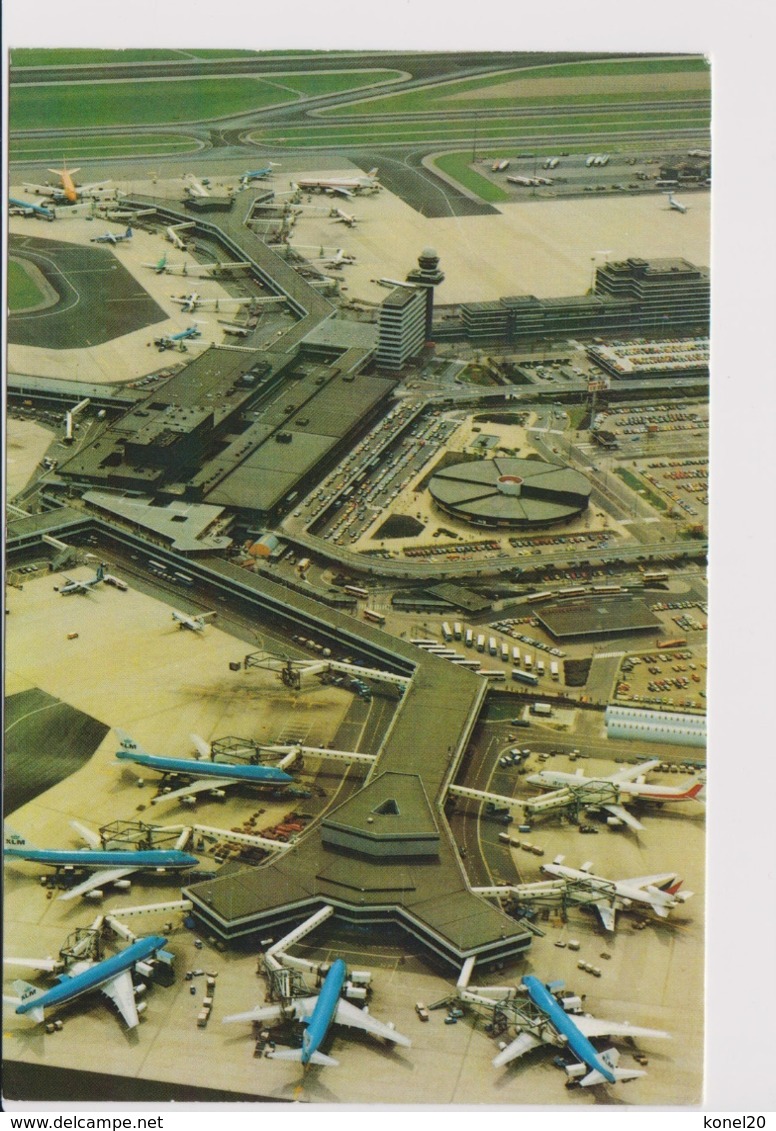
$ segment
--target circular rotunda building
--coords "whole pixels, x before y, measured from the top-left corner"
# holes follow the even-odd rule
[[[455,464],[438,471],[430,481],[429,489],[435,502],[442,510],[461,521],[482,526],[520,528],[545,526],[569,520],[583,512],[588,506],[592,487],[587,478],[571,468],[537,459],[495,458]]]

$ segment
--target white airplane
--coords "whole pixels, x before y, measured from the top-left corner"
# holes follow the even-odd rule
[[[658,802],[676,802],[695,799],[704,800],[705,782],[696,780],[689,788],[645,784],[645,774],[660,764],[659,759],[627,767],[605,777],[586,777],[581,770],[574,774],[545,769],[524,779],[529,784],[545,787],[556,787],[557,792],[543,795],[535,801],[525,801],[524,810],[527,814],[551,808],[553,800],[561,808],[566,795],[570,804],[576,798],[582,805],[606,811],[634,830],[643,830],[643,825],[623,806],[622,801],[644,800]]]
[[[377,191],[381,186],[377,178],[378,170],[376,166],[365,176],[360,176],[340,178],[300,178],[295,182],[291,182],[292,188],[304,191],[318,191],[350,197],[362,191]]]
[[[331,966],[318,995],[294,999],[287,1008],[283,1003],[255,1008],[245,1013],[226,1016],[223,1023],[254,1021],[286,1020],[291,1016],[305,1025],[302,1045],[299,1049],[277,1050],[269,1054],[272,1058],[301,1062],[304,1067],[309,1063],[326,1066],[338,1066],[338,1060],[318,1051],[332,1023],[358,1029],[387,1040],[394,1044],[410,1047],[411,1041],[399,1033],[390,1025],[380,1022],[365,1010],[357,1007],[340,997],[347,974],[345,962],[338,957]]]
[[[63,962],[52,958],[38,959],[4,958],[5,963],[57,974],[58,984],[51,989],[43,991],[24,981],[14,982],[15,996],[3,994],[3,1001],[16,1006],[15,1012],[20,1015],[29,1014],[36,1023],[43,1023],[45,1009],[67,1002],[93,989],[98,989],[111,1000],[130,1029],[138,1026],[140,1013],[145,1010],[145,1002],[138,1003],[136,999],[141,989],[133,983],[133,970],[146,978],[152,973],[154,961],[172,962],[174,956],[163,949],[167,941],[163,936],[149,936],[137,939],[119,953],[101,960],[97,959],[97,938],[104,919],[101,915],[73,948],[76,958],[67,970],[63,970]]]
[[[172,615],[172,619],[178,623],[181,629],[189,629],[196,632],[202,632],[208,622],[217,616],[217,611],[211,611],[195,616],[186,614],[177,610],[173,610]]]
[[[207,277],[226,273],[230,271],[245,270],[250,269],[250,264],[246,261],[235,261],[204,263],[174,263],[168,262],[166,252],[157,262],[153,263],[146,262],[141,265],[153,270],[158,274],[166,273],[197,277]]]
[[[71,579],[65,576],[65,585],[61,587],[55,587],[55,591],[58,590],[61,595],[69,595],[75,593],[88,594],[94,588],[105,580],[104,564],[102,562],[98,567],[94,578],[84,581]]]
[[[343,223],[349,227],[355,226],[360,221],[355,215],[349,214],[338,208],[335,208],[330,215],[333,217],[334,221]]]
[[[339,248],[334,256],[329,257],[325,257],[318,262],[328,266],[342,266],[351,265],[356,262],[356,257],[352,255],[345,253],[344,249]]]
[[[217,310],[223,306],[240,306],[249,305],[253,300],[249,297],[241,298],[226,296],[222,298],[204,298],[194,291],[186,295],[171,296],[172,301],[180,304],[184,312],[193,312],[201,306],[213,306]]]
[[[208,187],[209,183],[208,179],[199,180],[192,174],[185,174],[183,179],[186,183],[185,187],[187,192],[196,197],[205,198],[211,195]]]
[[[645,1075],[642,1070],[618,1069],[619,1054],[615,1048],[599,1053],[589,1038],[616,1036],[630,1037],[670,1038],[667,1032],[633,1026],[627,1023],[608,1022],[574,1010],[581,1010],[579,999],[559,999],[555,993],[563,987],[562,981],[546,984],[533,975],[526,975],[521,980],[523,990],[531,1002],[518,1011],[516,1023],[519,1035],[494,1058],[493,1065],[500,1068],[543,1044],[553,1045],[574,1054],[579,1062],[568,1075],[581,1076],[580,1083],[585,1087],[606,1083],[612,1084]]]
[[[668,193],[668,202],[670,208],[683,214],[688,211],[688,206],[676,200],[673,193]]]
[[[635,907],[649,906],[660,918],[668,918],[670,911],[688,900],[694,893],[679,891],[682,881],[676,872],[613,880],[592,874],[589,861],[578,870],[564,866],[562,854],[550,864],[541,865],[541,873],[556,877],[559,882],[559,895],[572,902],[594,907],[598,913],[605,931],[615,931],[616,911]],[[546,888],[551,885],[541,884],[523,885],[520,896],[530,896],[530,889]]]

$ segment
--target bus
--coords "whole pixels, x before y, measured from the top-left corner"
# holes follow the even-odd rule
[[[531,671],[533,664],[533,660],[530,654],[526,653],[524,657],[524,666],[526,671]]]
[[[187,587],[193,587],[194,581],[191,576],[175,570],[173,577],[176,582]]]
[[[364,619],[379,625],[384,625],[387,618],[383,614],[368,608],[364,608],[363,613]]]
[[[656,642],[659,649],[667,649],[685,646],[687,643],[687,638],[676,638]]]
[[[471,658],[461,657],[452,661],[456,666],[465,667],[470,670],[479,671],[480,664],[478,660]]]
[[[516,666],[520,666],[520,649],[515,645],[512,649],[512,663]]]
[[[465,632],[465,637],[464,642],[466,647],[472,647],[474,638],[473,637],[473,631],[471,628],[467,628]]]
[[[411,638],[409,642],[414,645],[423,648],[438,646],[438,641],[433,639]]]
[[[477,674],[488,680],[495,681],[506,680],[505,672],[498,670],[478,668]]]
[[[498,651],[497,647],[497,643],[495,637],[491,636],[488,643],[488,651],[491,656],[496,656]]]
[[[543,676],[545,673],[545,664],[543,659],[538,659],[536,665],[536,672],[538,676]]]
[[[552,680],[557,682],[559,679],[559,666],[557,661],[552,661],[550,665],[550,671]]]
[[[451,641],[453,638],[453,633],[448,623],[444,621],[441,626],[442,634],[445,641]]]
[[[478,652],[482,653],[485,649],[485,638],[484,634],[478,634],[477,639],[476,647]]]
[[[350,595],[355,597],[364,599],[368,598],[368,591],[361,587],[353,585],[344,585],[344,591]]]
[[[509,647],[507,643],[502,642],[501,647],[501,658],[503,662],[509,662]]]
[[[511,675],[512,679],[515,681],[524,683],[533,686],[537,685],[539,681],[538,677],[532,673],[526,672],[519,669],[513,669]]]
[[[657,179],[654,186],[658,189],[673,189],[678,187],[678,179]]]
[[[454,622],[453,629],[453,635],[456,640],[461,640],[463,633],[462,626],[460,622]]]
[[[658,571],[654,572],[645,572],[643,576],[643,580],[645,584],[656,582],[664,582],[668,580],[668,573],[664,571]]]

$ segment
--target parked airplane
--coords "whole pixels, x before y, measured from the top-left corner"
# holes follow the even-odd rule
[[[280,164],[277,162],[270,162],[268,165],[260,169],[252,171],[246,171],[240,178],[240,183],[243,187],[247,187],[250,182],[254,180],[264,179],[272,175],[272,169]]]
[[[670,208],[683,214],[688,211],[688,206],[675,199],[673,193],[668,193],[668,202]]]
[[[349,197],[363,191],[377,191],[381,186],[377,178],[378,169],[374,167],[366,176],[359,176],[340,178],[301,178],[292,183],[292,188],[307,191],[317,191]]]
[[[98,989],[111,999],[121,1014],[128,1028],[136,1028],[144,1005],[138,1006],[132,976],[133,969],[147,976],[149,971],[149,960],[172,961],[173,955],[163,949],[167,941],[165,937],[153,935],[138,939],[118,954],[99,961],[89,958],[78,960],[65,972],[58,974],[59,984],[46,991],[41,991],[27,982],[18,981],[13,985],[19,996],[3,998],[17,1006],[15,1012],[22,1015],[29,1014],[38,1023],[44,1022],[44,1009],[65,1003],[93,989]],[[6,959],[6,962],[50,971],[58,966],[50,959],[40,960]]]
[[[339,1061],[319,1051],[332,1023],[362,1030],[401,1046],[410,1047],[412,1042],[389,1025],[376,1020],[372,1015],[340,997],[347,974],[345,962],[337,957],[327,974],[319,994],[312,997],[294,999],[291,1004],[292,1016],[305,1025],[301,1048],[276,1050],[269,1054],[271,1058],[301,1062],[305,1068],[309,1063],[325,1066],[337,1066]],[[225,1023],[245,1021],[284,1020],[290,1015],[283,1003],[263,1007],[224,1018]]]
[[[334,222],[340,222],[345,224],[349,227],[355,226],[359,221],[355,215],[349,214],[338,208],[335,208],[330,215],[334,218]]]
[[[173,610],[172,615],[172,619],[178,623],[181,629],[186,628],[198,632],[202,632],[209,620],[217,616],[217,611],[211,611],[195,616],[183,613],[177,610]]]
[[[356,262],[356,257],[352,255],[345,253],[344,249],[339,248],[334,256],[329,257],[325,257],[318,262],[328,266],[340,266],[351,265]]]
[[[236,784],[280,785],[293,781],[292,777],[276,767],[263,765],[222,763],[188,758],[171,758],[152,755],[142,750],[134,740],[124,732],[116,729],[122,744],[116,756],[121,761],[129,761],[172,777],[181,776],[193,779],[189,785],[152,799],[152,804],[179,797],[191,796],[197,793],[211,791],[216,796],[222,796],[223,789]]]
[[[607,1022],[582,1013],[573,1015],[565,1009],[553,991],[562,988],[563,983],[557,982],[546,985],[533,975],[526,975],[520,979],[534,1008],[523,1009],[516,1023],[519,1035],[493,1059],[493,1065],[500,1068],[544,1043],[570,1050],[590,1071],[579,1081],[584,1087],[606,1082],[611,1084],[645,1075],[644,1071],[618,1068],[619,1053],[613,1048],[599,1054],[589,1038],[611,1036],[670,1038],[667,1032],[633,1026],[627,1023]]]
[[[124,234],[117,234],[110,232],[104,234],[100,236],[92,237],[89,242],[108,243],[115,245],[126,240],[131,240],[133,233],[132,228],[128,226]]]
[[[634,906],[641,908],[648,906],[661,918],[668,918],[670,911],[691,898],[692,892],[679,892],[682,882],[677,873],[667,873],[613,880],[592,874],[588,864],[583,864],[580,870],[563,866],[563,856],[559,856],[550,864],[542,865],[540,869],[543,873],[557,878],[559,894],[569,902],[596,907],[605,931],[615,931],[616,911]],[[521,898],[531,895],[529,889],[547,888],[553,885],[540,883],[522,885]]]
[[[101,887],[108,884],[129,887],[131,883],[125,878],[136,872],[150,870],[158,874],[197,867],[197,858],[176,849],[134,849],[105,851],[98,835],[77,822],[70,822],[91,845],[91,849],[69,850],[33,848],[20,834],[7,832],[5,839],[5,856],[19,858],[32,863],[39,863],[54,868],[57,874],[61,871],[72,872],[83,870],[97,870],[89,877],[57,898],[68,901],[87,894],[95,898],[102,897]]]
[[[695,799],[704,800],[705,783],[697,781],[687,788],[645,784],[645,774],[659,764],[658,759],[622,769],[609,776],[587,778],[580,770],[576,774],[543,770],[524,779],[529,784],[547,787],[560,787],[556,794],[545,794],[534,802],[526,802],[524,808],[526,814],[536,809],[549,808],[548,803],[554,799],[562,806],[564,793],[572,803],[575,793],[579,801],[589,807],[604,810],[637,831],[644,827],[621,803],[640,799],[658,802],[676,802]]]
[[[51,221],[55,220],[55,213],[53,210],[41,205],[37,205],[21,200],[9,197],[9,214],[41,217]]]
[[[201,331],[195,326],[190,326],[185,330],[173,335],[167,335],[154,339],[154,343],[160,351],[175,347],[186,348],[183,344],[187,340],[201,336]]]
[[[82,186],[76,186],[73,180],[73,174],[79,171],[79,168],[68,170],[65,162],[63,161],[63,170],[49,169],[48,171],[56,174],[61,179],[61,188],[54,188],[50,185],[44,186],[25,183],[24,187],[40,194],[49,196],[56,201],[65,201],[69,203],[76,203],[79,198],[100,195],[97,191],[109,182],[94,183]]]
[[[60,595],[69,595],[75,593],[80,593],[87,594],[94,588],[105,580],[105,568],[104,563],[100,563],[98,567],[94,578],[84,581],[71,579],[65,576],[66,584],[62,587],[55,587],[55,592],[58,588]]]
[[[186,191],[192,195],[202,198],[210,197],[210,192],[208,186],[210,181],[206,178],[201,181],[192,174],[186,173],[183,178],[186,183]]]
[[[249,305],[253,300],[249,297],[240,298],[228,296],[221,298],[204,298],[194,291],[186,295],[171,296],[172,301],[180,304],[185,312],[192,312],[204,305],[213,305],[217,311],[220,306],[240,306]]]

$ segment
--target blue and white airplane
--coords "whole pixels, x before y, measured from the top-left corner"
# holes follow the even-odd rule
[[[110,232],[91,238],[89,242],[108,243],[115,245],[121,242],[132,239],[133,233],[131,227],[128,226],[124,234],[117,234]]]
[[[9,212],[11,215],[18,214],[29,216],[39,216],[48,220],[52,221],[56,218],[53,210],[44,206],[35,204],[25,201],[19,199],[9,198]]]
[[[318,996],[294,999],[291,1004],[291,1014],[282,1004],[260,1007],[246,1013],[233,1015],[224,1018],[225,1023],[245,1021],[284,1020],[292,1016],[305,1025],[301,1048],[276,1050],[270,1054],[271,1058],[301,1062],[304,1067],[311,1063],[322,1066],[338,1066],[337,1060],[321,1052],[320,1047],[333,1023],[362,1030],[401,1046],[410,1047],[412,1042],[389,1025],[376,1020],[372,1015],[350,1003],[341,997],[347,974],[345,962],[337,957],[328,972]]]
[[[105,576],[104,563],[100,563],[98,567],[94,578],[83,581],[70,579],[65,575],[65,580],[66,584],[62,587],[56,587],[61,595],[68,595],[76,593],[88,594],[94,588],[105,580]]]
[[[217,763],[203,759],[161,757],[146,753],[126,732],[116,729],[122,744],[116,756],[119,761],[129,761],[172,777],[181,776],[193,779],[190,784],[152,799],[152,804],[205,792],[211,792],[216,796],[221,796],[227,787],[239,784],[279,786],[294,781],[291,776],[275,766],[247,764]]]
[[[256,180],[264,179],[271,175],[273,168],[280,163],[270,161],[269,165],[257,170],[251,171],[246,171],[240,178],[240,182],[241,186],[246,187],[251,181]]]
[[[524,1008],[517,1022],[518,1036],[493,1059],[494,1067],[501,1067],[543,1044],[548,1044],[570,1050],[589,1071],[580,1081],[582,1087],[606,1083],[611,1084],[645,1075],[641,1070],[618,1068],[619,1054],[614,1048],[599,1053],[590,1041],[591,1037],[622,1036],[656,1038],[669,1038],[670,1034],[663,1031],[643,1028],[624,1023],[603,1021],[586,1014],[573,1014],[567,1011],[552,992],[562,987],[563,983],[557,982],[546,985],[534,975],[526,975],[520,980],[534,1008]]]
[[[158,874],[194,868],[199,864],[197,858],[177,849],[103,850],[98,836],[77,822],[70,822],[92,846],[91,850],[35,849],[23,836],[10,831],[6,832],[4,853],[6,858],[15,858],[52,867],[58,872],[93,871],[92,875],[57,898],[68,901],[87,894],[94,898],[102,896],[101,888],[108,884],[130,887],[125,878],[139,871],[152,871]]]
[[[167,335],[154,339],[154,343],[160,351],[180,346],[184,349],[183,344],[186,340],[202,336],[198,327],[193,325],[188,327],[184,330],[172,335]]]
[[[158,959],[170,963],[174,956],[163,949],[167,941],[165,937],[152,935],[137,940],[118,954],[97,962],[89,958],[76,961],[67,972],[58,974],[58,984],[45,992],[22,980],[13,983],[18,997],[4,996],[4,1000],[17,1006],[15,1012],[20,1015],[30,1015],[36,1023],[44,1022],[44,1009],[60,1005],[94,989],[98,989],[112,1000],[129,1028],[137,1027],[144,1003],[138,1006],[132,976],[133,969],[147,976],[149,960]],[[10,963],[48,970],[55,968],[51,960],[5,959]]]

